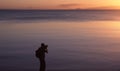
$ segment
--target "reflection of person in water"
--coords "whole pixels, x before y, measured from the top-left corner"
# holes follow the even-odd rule
[[[41,47],[37,49],[39,50],[36,50],[36,57],[39,59],[40,63],[40,71],[45,71],[46,67],[45,58],[45,52],[48,53],[48,48],[47,50],[48,45],[46,45],[43,43],[41,43]]]

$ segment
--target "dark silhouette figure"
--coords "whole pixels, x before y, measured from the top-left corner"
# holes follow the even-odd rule
[[[41,43],[41,47],[39,47],[36,51],[36,57],[39,59],[40,63],[40,70],[38,71],[45,71],[46,67],[45,57],[45,53],[48,53],[48,48],[47,50],[48,45],[46,45],[43,43]]]

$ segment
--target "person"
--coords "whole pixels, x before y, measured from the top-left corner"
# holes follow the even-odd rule
[[[36,51],[36,57],[39,59],[40,63],[40,67],[39,71],[45,71],[46,67],[45,57],[45,53],[48,53],[48,48],[47,50],[48,45],[46,45],[43,43],[41,43],[41,47],[39,47]]]

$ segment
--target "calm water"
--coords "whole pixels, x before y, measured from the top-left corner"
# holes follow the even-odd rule
[[[47,71],[119,71],[120,69],[120,16],[120,11],[0,11],[0,71],[38,71],[39,67],[39,62],[37,58],[36,58],[34,54],[36,49],[39,47],[41,42],[44,42],[49,45],[48,50],[49,48],[49,54],[46,55]]]

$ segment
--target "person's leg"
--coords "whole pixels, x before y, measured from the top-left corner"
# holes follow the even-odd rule
[[[40,60],[40,71],[45,71],[46,65],[45,60],[46,59],[42,58]]]

